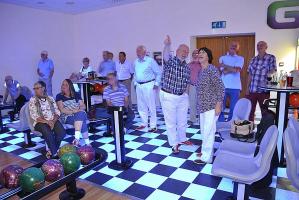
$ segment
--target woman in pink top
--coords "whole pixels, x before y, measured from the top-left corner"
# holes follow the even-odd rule
[[[192,124],[198,122],[196,115],[197,100],[196,95],[196,85],[198,77],[199,72],[201,71],[201,67],[199,61],[199,53],[198,49],[195,49],[192,54],[192,60],[188,65],[190,69],[191,73],[190,83],[189,94],[190,113],[190,121]]]

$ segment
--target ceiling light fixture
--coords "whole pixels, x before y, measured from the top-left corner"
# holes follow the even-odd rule
[[[41,1],[38,1],[37,4],[41,5],[46,3],[42,1]]]

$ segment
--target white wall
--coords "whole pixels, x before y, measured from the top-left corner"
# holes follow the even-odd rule
[[[37,81],[38,77],[36,73],[37,65],[40,58],[40,52],[47,49],[49,53],[49,57],[53,59],[55,67],[54,79],[53,84],[54,94],[58,92],[59,90],[62,79],[68,75],[73,61],[74,51],[74,47],[73,43],[74,39],[73,34],[73,16],[71,15],[45,11],[12,5],[0,3],[0,24],[1,28],[0,35],[0,68],[1,72],[0,79],[0,94],[3,94],[3,89],[2,84],[4,81],[4,77],[9,74],[22,83],[32,88],[35,81]]]
[[[117,56],[118,51],[127,51],[129,61],[135,59],[135,49],[137,45],[142,44],[146,45],[149,51],[161,51],[165,34],[171,34],[174,49],[179,43],[186,43],[193,47],[195,46],[193,36],[225,34],[256,33],[256,41],[263,40],[267,41],[269,45],[268,52],[276,55],[278,62],[284,62],[287,70],[293,69],[295,64],[295,46],[299,33],[299,29],[287,30],[274,30],[268,27],[266,23],[267,7],[273,0],[174,0],[150,0],[141,2],[75,15],[68,15],[26,8],[4,4],[0,4],[0,16],[1,34],[0,38],[1,50],[0,56],[1,62],[1,72],[0,81],[3,82],[4,74],[15,73],[16,78],[31,85],[37,79],[35,72],[40,50],[47,49],[55,63],[56,68],[55,77],[55,91],[58,91],[61,80],[80,67],[82,58],[88,55],[93,66],[97,66],[101,59],[101,51],[110,50]],[[211,30],[211,21],[223,20],[227,21],[227,29]]]
[[[75,44],[76,48],[75,57],[78,63],[83,55],[89,55],[96,65],[99,60],[100,51],[107,49],[115,53],[121,50],[128,52],[128,59],[135,59],[135,49],[138,44],[145,44],[150,52],[161,50],[164,38],[166,34],[171,34],[175,48],[180,43],[187,43],[194,47],[191,43],[191,36],[244,33],[256,33],[256,41],[264,40],[269,43],[269,52],[277,56],[278,61],[283,61],[288,68],[294,67],[295,57],[295,45],[299,34],[299,30],[274,30],[266,25],[267,8],[272,0],[225,0],[210,0],[206,1],[200,0],[151,0],[87,13],[75,16]],[[227,29],[211,30],[211,21],[223,20],[227,22]],[[287,55],[293,59],[286,60]]]

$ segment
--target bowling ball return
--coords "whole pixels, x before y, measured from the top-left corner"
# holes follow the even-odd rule
[[[29,194],[27,194],[23,192],[21,187],[16,188],[8,191],[2,194],[0,194],[0,200],[3,200],[11,198],[16,195],[20,197],[21,199],[26,200],[37,200],[55,190],[60,187],[64,185],[66,185],[66,190],[60,193],[59,198],[61,200],[71,200],[80,199],[84,197],[85,195],[85,190],[82,188],[78,188],[76,185],[76,178],[77,178],[83,174],[96,167],[102,164],[106,161],[107,157],[107,152],[101,149],[95,149],[96,154],[95,155],[95,160],[89,164],[83,166],[78,170],[63,177],[52,183],[48,182],[47,183],[44,187]],[[41,162],[30,167],[34,167],[41,168],[44,162]]]

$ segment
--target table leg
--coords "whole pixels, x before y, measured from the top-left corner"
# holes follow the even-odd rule
[[[4,130],[3,124],[3,122],[2,119],[3,121],[2,114],[2,110],[0,110],[0,130],[2,134]]]
[[[278,92],[277,95],[278,102],[277,103],[276,111],[277,117],[276,122],[278,129],[278,134],[279,132],[277,144],[278,152],[278,156],[280,165],[282,165],[284,161],[284,153],[282,140],[282,136],[287,124],[288,118],[288,93],[286,93]]]

